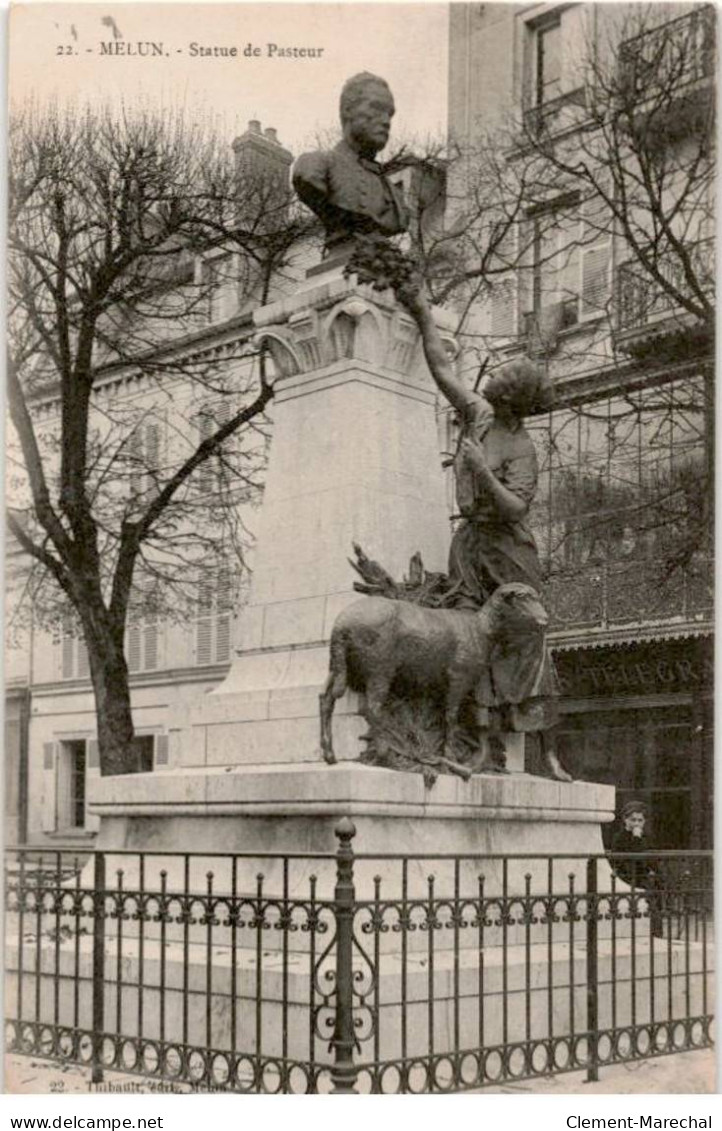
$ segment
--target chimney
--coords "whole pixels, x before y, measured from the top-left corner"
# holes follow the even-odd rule
[[[231,144],[236,155],[236,165],[239,175],[248,174],[251,170],[280,173],[288,170],[293,162],[293,154],[279,143],[276,128],[268,127],[262,130],[260,121],[253,119],[248,122],[248,129]]]
[[[270,126],[262,130],[260,121],[253,119],[248,122],[248,129],[232,143],[236,161],[236,171],[240,198],[250,200],[249,209],[254,210],[253,197],[248,195],[255,182],[263,195],[268,199],[269,213],[269,222],[279,223],[285,219],[289,201],[290,168],[295,156],[279,142],[276,129]],[[278,207],[274,208],[272,200],[277,197]],[[271,199],[266,196],[273,185]]]

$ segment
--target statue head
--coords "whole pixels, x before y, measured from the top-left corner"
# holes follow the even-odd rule
[[[395,109],[392,93],[385,80],[368,72],[362,72],[348,79],[342,89],[340,100],[340,116],[345,140],[360,154],[371,157],[384,148],[388,140],[391,122]]]
[[[502,418],[509,417],[517,420],[531,414],[549,410],[553,403],[553,386],[542,370],[528,359],[520,359],[502,366],[487,382],[483,389],[484,398],[493,406],[496,415]]]
[[[479,615],[491,620],[493,633],[497,639],[527,638],[531,636],[543,635],[549,622],[549,617],[536,590],[526,583],[512,582],[498,587],[482,608]]]

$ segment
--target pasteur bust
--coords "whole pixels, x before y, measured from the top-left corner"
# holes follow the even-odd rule
[[[375,156],[386,145],[395,108],[390,88],[384,79],[364,71],[346,81],[341,93],[340,110],[343,138],[334,149],[305,153],[298,158],[292,172],[293,186],[298,196],[322,221],[325,231],[325,253],[338,248],[360,234],[396,235],[407,229],[408,217],[401,193],[389,182]]]

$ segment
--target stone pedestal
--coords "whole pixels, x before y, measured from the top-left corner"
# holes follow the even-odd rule
[[[352,545],[355,541],[396,576],[402,576],[417,549],[429,570],[445,570],[450,533],[435,413],[435,388],[424,363],[417,327],[392,297],[344,279],[340,268],[307,281],[296,295],[256,312],[257,338],[268,346],[276,368],[273,440],[258,530],[251,593],[238,625],[238,651],[226,680],[212,693],[190,704],[170,735],[170,766],[263,765],[319,760],[318,696],[327,675],[327,645],[336,615],[357,595],[353,590]],[[357,759],[363,724],[351,695],[338,708],[334,725],[338,759]],[[454,347],[448,326],[441,328],[452,352]]]
[[[231,859],[210,859],[212,852],[249,854],[236,863],[238,890],[253,891],[259,870],[263,873],[267,890],[302,897],[308,894],[310,874],[316,875],[318,898],[331,898],[336,878],[335,860],[312,857],[336,852],[338,843],[333,831],[340,817],[350,816],[358,830],[354,841],[357,897],[364,900],[373,896],[375,875],[381,875],[384,897],[399,898],[402,885],[401,863],[384,856],[418,855],[407,867],[407,895],[419,897],[426,895],[429,874],[434,873],[437,893],[454,893],[454,863],[450,856],[464,857],[459,878],[465,892],[476,895],[479,873],[485,873],[488,891],[501,891],[504,884],[503,865],[490,857],[515,856],[505,867],[508,892],[524,892],[525,876],[531,874],[533,890],[548,890],[548,854],[567,854],[555,866],[553,886],[565,888],[573,874],[579,891],[585,883],[586,856],[602,853],[601,824],[614,818],[614,788],[590,783],[561,783],[524,774],[477,775],[468,782],[444,774],[428,789],[421,775],[361,765],[309,765],[220,768],[100,779],[94,797],[94,808],[103,818],[98,846],[109,851],[108,869],[124,866],[127,886],[132,888],[133,857],[113,859],[112,849],[157,854],[146,862],[145,882],[151,886],[164,869],[174,890],[173,875],[182,865],[169,854],[193,852],[191,889],[205,891],[207,870],[213,869],[215,891],[229,891]],[[282,861],[272,859],[272,854],[294,854],[284,882]]]

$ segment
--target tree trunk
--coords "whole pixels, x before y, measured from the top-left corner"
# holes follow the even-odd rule
[[[140,755],[135,746],[127,665],[122,650],[110,645],[102,650],[89,647],[89,655],[95,698],[101,776],[133,773],[140,770]]]

